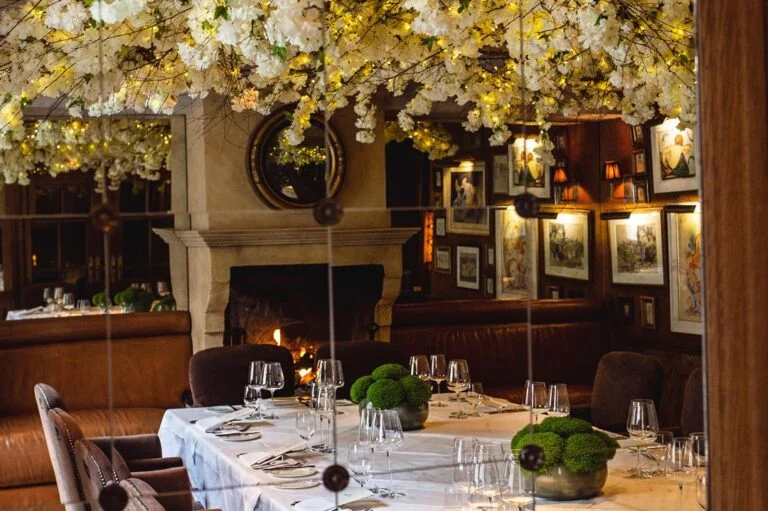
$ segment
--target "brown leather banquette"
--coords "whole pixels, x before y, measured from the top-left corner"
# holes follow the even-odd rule
[[[528,376],[528,313],[526,301],[513,300],[477,301],[463,300],[409,304],[399,304],[394,307],[391,342],[400,348],[406,355],[444,353],[447,359],[463,358],[468,360],[472,380],[483,383],[484,393],[522,403],[524,396],[524,383]],[[583,300],[538,300],[531,303],[531,325],[530,330],[532,350],[533,379],[550,383],[567,383],[574,415],[584,416],[590,405],[592,384],[599,359],[608,351],[608,339],[602,325],[602,313],[599,304]]]
[[[86,437],[131,435],[157,432],[165,409],[182,406],[181,395],[188,386],[187,369],[191,353],[190,320],[187,312],[164,312],[160,313],[140,313],[111,316],[112,334],[112,363],[110,372],[105,331],[105,316],[99,315],[71,318],[13,321],[0,322],[0,490],[0,509],[49,507],[59,503],[53,472],[37,410],[33,388],[36,383],[46,382],[59,391],[69,411],[81,426]],[[108,383],[111,378],[114,408],[112,415],[113,430],[109,431],[109,410]]]

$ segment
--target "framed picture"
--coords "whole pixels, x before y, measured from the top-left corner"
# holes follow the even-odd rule
[[[546,289],[546,297],[550,299],[557,300],[561,299],[561,288],[558,286],[547,286]]]
[[[565,132],[559,132],[554,137],[554,142],[555,148],[561,151],[566,151],[567,147],[567,140]]]
[[[443,173],[441,169],[437,169],[439,170],[435,170],[435,189],[439,190],[442,189],[443,183]]]
[[[662,247],[661,214],[660,210],[652,210],[646,213],[633,213],[629,219],[609,220],[608,225],[611,257],[612,277],[612,283],[617,284],[646,285],[664,285],[664,267]]]
[[[526,191],[539,198],[551,198],[550,181],[550,168],[542,163],[540,157],[535,150],[540,146],[537,138],[516,138],[513,143],[508,145],[508,157],[511,169],[509,176],[509,195],[518,195]]]
[[[690,128],[678,129],[679,121],[676,119],[668,119],[662,124],[651,128],[651,138],[652,160],[654,192],[659,193],[677,192],[698,189],[698,182],[694,133]]]
[[[616,297],[616,315],[619,322],[624,325],[634,325],[634,297]]]
[[[452,273],[451,268],[452,253],[451,246],[444,246],[438,245],[435,249],[435,271],[442,273]]]
[[[436,209],[443,209],[443,201],[442,192],[436,192],[433,197],[433,207]]]
[[[652,330],[656,330],[657,326],[656,305],[656,300],[654,297],[643,296],[639,297],[640,311],[640,319],[641,327]]]
[[[457,287],[474,290],[480,290],[480,268],[481,264],[479,247],[457,245],[456,250],[456,263]]]
[[[486,278],[486,294],[490,296],[495,296],[494,287],[494,278],[490,277]]]
[[[641,146],[645,145],[645,139],[644,134],[643,125],[638,125],[630,126],[631,131],[632,143],[635,146]]]
[[[570,212],[558,214],[557,219],[545,219],[542,223],[543,228],[544,256],[544,273],[549,276],[588,281],[590,277],[590,216],[588,212]]]
[[[642,175],[646,174],[646,159],[645,150],[639,150],[633,152],[632,166],[632,173],[638,175]]]
[[[487,250],[487,263],[486,261],[487,266],[495,266],[495,251],[494,247],[488,245]]]
[[[455,233],[489,235],[489,213],[486,207],[485,190],[485,168],[483,164],[476,164],[444,169],[443,186],[444,205],[447,209],[447,233]]]
[[[435,235],[442,237],[446,236],[446,219],[443,217],[437,217],[435,220]]]
[[[496,247],[495,251],[496,259],[496,286],[498,297],[503,298],[537,298],[538,227],[536,219],[528,221],[518,215],[513,206],[502,210],[497,210],[495,219],[496,231],[495,239]]]
[[[645,203],[649,202],[648,200],[647,183],[644,179],[643,181],[634,183],[634,190],[635,202],[640,203]]]
[[[676,332],[701,335],[703,331],[702,314],[703,310],[702,295],[702,260],[701,217],[700,213],[668,213],[668,237],[670,276],[670,307],[671,331]]]
[[[502,194],[509,194],[509,160],[507,154],[495,154],[493,157],[493,193]]]

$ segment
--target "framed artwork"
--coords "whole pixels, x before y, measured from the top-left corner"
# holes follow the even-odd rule
[[[496,245],[495,253],[496,257],[496,286],[498,297],[503,298],[537,298],[538,226],[535,220],[528,221],[518,215],[513,206],[502,210],[497,210],[495,219],[496,231],[495,241]]]
[[[495,264],[495,251],[494,247],[488,245],[487,250],[487,263],[485,263],[489,266],[494,266]]]
[[[481,264],[479,247],[457,245],[456,250],[456,263],[457,287],[474,290],[480,290],[480,268]]]
[[[486,278],[486,294],[490,296],[495,296],[494,287],[494,278],[490,277]]]
[[[635,202],[640,203],[647,203],[648,201],[647,183],[644,179],[642,182],[638,182],[634,183],[634,190]]]
[[[567,140],[565,132],[559,132],[554,137],[554,142],[555,148],[561,151],[565,151],[567,148]]]
[[[550,168],[542,163],[540,157],[535,150],[540,146],[537,138],[516,138],[513,143],[508,145],[508,157],[511,169],[509,176],[509,195],[518,195],[526,191],[537,197],[542,198],[551,198],[550,181]]]
[[[509,160],[507,154],[495,154],[492,159],[493,169],[493,193],[504,194],[509,194]]]
[[[435,249],[435,268],[437,272],[444,273],[452,273],[451,269],[452,251],[450,246],[442,246],[438,245]]]
[[[558,214],[557,219],[545,219],[542,223],[543,228],[544,256],[544,273],[549,276],[588,281],[590,277],[590,216],[588,212],[570,212]]]
[[[670,307],[671,331],[676,332],[701,335],[703,331],[702,314],[703,310],[702,293],[702,260],[701,217],[700,213],[668,213],[668,231],[670,278]]]
[[[612,274],[612,283],[617,284],[650,285],[664,285],[664,267],[662,247],[661,210],[653,210],[646,213],[633,213],[629,219],[608,220]]]
[[[646,156],[644,150],[633,151],[632,168],[632,173],[638,175],[646,175]]]
[[[439,170],[435,170],[435,189],[439,190],[442,189],[443,183],[443,174],[442,170],[438,169]]]
[[[625,325],[634,325],[634,297],[616,297],[616,315],[619,322]]]
[[[436,209],[443,209],[443,201],[442,192],[436,192],[433,197],[433,207]]]
[[[640,319],[641,327],[651,330],[656,330],[657,326],[656,304],[656,300],[654,297],[643,296],[639,297],[640,311]]]
[[[679,120],[675,119],[668,119],[663,124],[651,127],[651,143],[654,192],[659,193],[677,192],[698,189],[698,182],[694,133],[690,128],[678,129]]]
[[[559,286],[547,286],[546,289],[546,297],[550,299],[557,300],[559,300],[561,296],[561,290]]]
[[[443,217],[437,217],[435,220],[435,235],[441,237],[446,236],[446,219]]]
[[[443,189],[444,205],[447,209],[447,233],[455,233],[485,235],[489,235],[489,213],[486,207],[485,188],[485,168],[483,164],[477,164],[445,169],[443,175]]]
[[[632,139],[632,144],[635,146],[641,146],[645,145],[645,140],[643,128],[643,124],[630,126]]]

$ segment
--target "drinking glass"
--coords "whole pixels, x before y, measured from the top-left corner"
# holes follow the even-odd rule
[[[677,483],[680,493],[679,507],[682,507],[682,501],[684,485],[694,479],[696,468],[694,458],[693,445],[690,438],[679,438],[674,439],[670,444],[667,456],[666,471],[667,477]]]
[[[501,483],[501,498],[503,503],[514,505],[521,511],[529,504],[533,502],[533,476],[525,473],[519,461],[520,450],[515,450],[506,455],[502,482]]]
[[[627,477],[632,478],[644,479],[651,477],[651,473],[647,471],[643,471],[640,464],[640,457],[642,447],[655,441],[659,430],[658,421],[655,406],[653,401],[649,399],[633,399],[630,404],[627,421],[627,430],[631,439],[637,442],[637,454],[636,467],[629,470]]]
[[[316,380],[320,386],[339,388],[344,385],[344,379],[341,361],[329,359],[322,359],[317,361],[317,373]]]
[[[85,299],[78,299],[76,305],[76,309],[82,313],[86,313],[88,312],[90,308],[90,304],[89,300]]]
[[[470,382],[470,376],[467,361],[463,359],[456,359],[449,362],[447,383],[450,390],[456,393],[456,398],[458,403],[460,393],[468,389]],[[455,417],[462,420],[468,416],[461,408],[460,401],[459,403],[459,410]]]
[[[453,466],[453,485],[459,488],[463,488],[465,492],[467,491],[474,457],[475,448],[478,443],[477,438],[471,437],[463,437],[454,439],[453,456],[452,460]]]
[[[472,382],[469,386],[467,393],[467,397],[473,409],[471,416],[478,417],[482,415],[479,411],[479,407],[483,402],[485,397],[483,391],[483,387],[482,383],[478,382]]]
[[[169,290],[168,283],[164,281],[158,281],[156,284],[157,291],[157,295],[160,297],[164,297],[169,294]]]
[[[440,385],[446,378],[446,360],[444,354],[434,354],[430,356],[430,374],[429,379],[435,382],[437,389],[436,395],[439,397],[440,393]],[[438,400],[437,400],[431,405],[437,407],[446,407],[446,404]]]
[[[373,470],[373,454],[369,446],[356,442],[349,445],[348,451],[347,460],[355,480],[359,483],[362,488],[365,488],[368,481],[371,478]]]
[[[265,361],[253,361],[249,363],[248,380],[247,382],[254,390],[258,399],[261,399],[261,392],[264,387],[263,384],[263,376]],[[260,414],[256,415],[261,418]]]
[[[259,396],[260,392],[254,387],[250,385],[246,385],[244,389],[244,393],[243,402],[245,407],[252,409],[254,413],[258,413],[259,405]]]
[[[393,410],[380,410],[376,412],[374,419],[374,431],[373,444],[377,450],[386,452],[389,477],[389,489],[382,489],[380,493],[382,497],[394,499],[405,495],[405,493],[392,489],[393,482],[391,468],[391,452],[399,447],[403,440],[403,432],[401,423],[397,411]]]
[[[324,386],[315,382],[311,388],[312,396],[312,401],[316,415],[319,421],[321,434],[321,441],[320,445],[313,448],[314,452],[327,453],[335,453],[335,447],[330,441],[332,438],[329,434],[326,439],[326,430],[331,432],[331,418],[335,409],[335,386]]]
[[[315,435],[317,427],[316,416],[309,410],[301,410],[296,417],[296,431],[301,438],[307,442],[305,449],[305,451],[310,451],[310,440]]]
[[[64,309],[67,310],[73,310],[75,306],[75,297],[74,293],[64,293],[62,300],[62,304]]]
[[[498,465],[503,459],[500,444],[492,442],[480,442],[476,445],[469,485],[468,501],[471,508],[490,509],[499,507],[501,503],[501,480]]]
[[[696,432],[690,434],[694,456],[695,465],[698,473],[705,471],[707,464],[708,452],[707,439],[705,433],[701,432]]]
[[[44,306],[50,305],[53,301],[52,291],[51,288],[46,287],[43,291],[43,302]]]
[[[277,362],[269,362],[264,365],[262,376],[262,383],[263,387],[270,392],[270,406],[273,411],[273,418],[277,418],[274,414],[274,395],[275,391],[282,389],[285,383],[285,378],[282,369],[281,364]]]
[[[53,301],[57,308],[57,309],[61,309],[61,308],[63,304],[64,292],[64,288],[62,287],[56,287],[55,289],[54,287],[54,292]]]
[[[675,437],[672,431],[658,431],[655,443],[647,447],[647,454],[656,461],[657,467],[652,473],[652,475],[664,475],[665,473],[664,466],[661,464],[665,464],[669,445]]]
[[[556,417],[562,417],[570,415],[570,403],[566,384],[558,383],[560,384],[553,384],[549,386],[548,405],[548,415]]]
[[[410,357],[409,362],[410,374],[416,376],[420,379],[426,381],[430,379],[430,365],[426,356],[424,355],[415,355]]]
[[[524,403],[534,414],[534,423],[538,422],[538,418],[539,414],[546,412],[548,408],[546,383],[542,382],[526,380],[525,389],[525,398]]]
[[[370,446],[373,440],[374,415],[380,410],[371,406],[363,409],[360,414],[360,422],[358,430],[358,444]]]

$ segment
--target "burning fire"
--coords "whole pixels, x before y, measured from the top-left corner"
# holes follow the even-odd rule
[[[273,334],[273,338],[275,341],[277,346],[281,346],[281,330],[278,328],[274,330]]]

